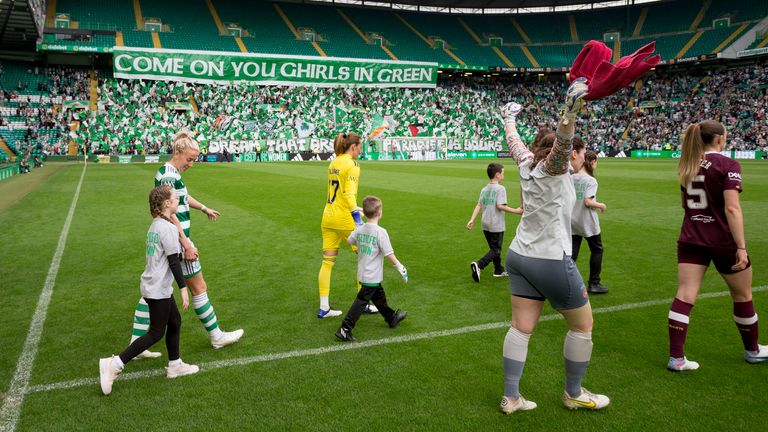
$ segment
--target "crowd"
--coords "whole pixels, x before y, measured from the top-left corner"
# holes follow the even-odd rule
[[[22,150],[38,146],[47,154],[66,154],[70,140],[89,152],[112,154],[168,153],[172,137],[181,127],[190,127],[203,147],[212,140],[229,141],[314,137],[331,139],[339,131],[354,130],[366,135],[379,126],[385,125],[382,136],[434,136],[467,141],[504,141],[497,106],[513,99],[527,106],[519,117],[522,139],[529,142],[539,126],[550,126],[557,113],[557,101],[550,95],[561,94],[568,82],[561,76],[498,77],[442,77],[435,89],[331,88],[299,87],[262,87],[243,82],[223,86],[139,80],[99,79],[97,111],[91,113],[84,104],[67,109],[61,101],[89,101],[88,71],[68,68],[44,68],[36,73],[47,77],[40,85],[46,92],[36,103],[25,99],[23,91],[0,89],[0,135],[9,136]],[[768,63],[729,69],[679,72],[658,70],[632,86],[610,97],[590,104],[580,129],[590,149],[609,152],[636,148],[651,149],[678,149],[682,132],[688,124],[707,118],[720,119],[729,129],[728,149],[747,150],[766,150],[768,137]],[[223,115],[231,122],[228,128],[218,129],[213,123]],[[69,130],[74,121],[81,124],[76,131]]]

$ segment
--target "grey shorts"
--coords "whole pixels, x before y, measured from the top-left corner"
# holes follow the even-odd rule
[[[548,300],[555,310],[566,310],[578,308],[588,303],[588,295],[582,277],[570,256],[563,255],[563,260],[556,260],[533,258],[521,255],[509,249],[506,256],[506,267],[509,277],[511,295],[542,301]]]

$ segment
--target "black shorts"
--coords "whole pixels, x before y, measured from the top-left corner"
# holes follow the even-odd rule
[[[737,260],[736,256],[737,252],[736,248],[711,247],[678,241],[678,263],[685,263],[701,265],[708,267],[711,261],[714,263],[715,267],[720,274],[729,274],[738,273],[739,271],[732,270],[732,266],[736,264]],[[751,267],[751,262],[748,257],[748,262],[745,269]]]

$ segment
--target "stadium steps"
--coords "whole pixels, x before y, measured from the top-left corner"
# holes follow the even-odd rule
[[[457,19],[459,23],[475,41],[479,47],[484,43],[477,34],[472,29],[463,18],[459,17]],[[492,51],[494,51],[499,58],[503,61],[505,65],[513,69],[515,66],[503,52],[497,47],[490,47]]]
[[[613,56],[612,61],[615,65],[618,61],[621,57],[621,39],[619,38],[614,41],[613,52]]]
[[[432,42],[426,37],[408,21],[404,17],[396,13],[392,14],[407,28],[413,33],[426,43],[431,49],[435,49]],[[454,61],[460,64],[465,64],[447,48],[443,48],[443,53],[447,56],[443,58],[437,58],[438,62],[450,63]]]
[[[643,7],[638,18],[636,25],[635,25],[633,33],[632,32],[633,37],[636,37],[640,35],[642,31],[643,25],[648,14],[648,7]]]
[[[50,28],[54,27],[54,17],[56,12],[57,4],[57,0],[49,0],[46,9],[45,26]]]
[[[12,162],[16,160],[17,154],[9,147],[4,138],[0,137],[0,149],[8,155],[9,159]]]
[[[520,36],[527,44],[531,44],[532,42],[531,40],[520,24],[517,21],[514,17],[511,17],[510,20],[513,25]]]
[[[673,58],[678,59],[683,57],[704,33],[704,31],[697,31]]]
[[[535,68],[541,67],[540,64],[525,45],[520,45],[520,49],[528,60],[531,63],[532,67],[537,67]]]
[[[291,31],[297,39],[301,39],[301,36],[295,26],[282,8],[275,2],[273,5],[276,11],[286,25]],[[319,45],[316,41],[312,41],[311,44],[318,54],[323,57],[327,57],[327,55],[323,49]]]
[[[98,80],[96,76],[95,72],[94,69],[90,70],[90,92],[89,107],[92,112],[94,112],[97,110],[98,92]]]
[[[759,43],[756,39],[755,43],[756,45],[752,48],[762,48],[768,45],[768,35],[766,35],[766,37],[760,42]]]
[[[221,20],[217,11],[211,0],[205,0],[206,5],[210,12],[213,20],[219,32],[219,35],[225,37],[229,36],[227,31]],[[239,50],[244,53],[248,52],[248,51],[243,42],[241,37],[234,37],[234,40]]]
[[[689,31],[691,23],[694,21],[697,13],[701,8],[702,3],[701,0],[682,0],[677,2],[662,2],[648,6],[649,8],[648,14],[643,27],[645,35],[663,34],[673,32],[682,32]]]
[[[123,33],[119,31],[117,31],[115,37],[115,45],[118,46],[125,46],[124,37],[123,38]]]
[[[395,14],[397,17],[405,25],[421,38],[431,47],[433,47],[433,43],[421,33],[421,32],[402,16],[399,14]],[[447,47],[442,50],[451,60],[461,65],[466,65],[466,63],[462,60]]]
[[[726,17],[730,17],[732,23],[748,21],[760,20],[764,18],[768,15],[768,2],[764,1],[746,0],[729,0],[727,1],[717,1],[712,4],[703,23],[705,27],[711,26],[714,19]]]
[[[573,42],[577,42],[580,40],[579,35],[577,29],[576,22],[575,18],[573,14],[569,14],[568,17],[569,29],[572,43]]]
[[[440,50],[435,49],[426,38],[416,33],[399,19],[395,14],[389,11],[354,8],[343,8],[344,13],[367,35],[376,34],[382,36],[387,42],[385,47],[401,60],[408,61],[434,61],[440,63],[455,63],[455,60]]]
[[[691,89],[691,93],[695,95],[698,91],[701,85],[709,81],[712,78],[709,76],[705,76]]]
[[[364,33],[361,30],[342,10],[337,8],[336,11],[341,17],[352,29],[356,33],[357,33],[366,44],[371,45],[373,44],[372,40]],[[397,61],[399,60],[383,43],[380,47],[392,60]]]
[[[139,31],[144,29],[144,21],[141,8],[140,0],[132,0],[133,7],[134,11],[134,16],[136,27]]]
[[[693,31],[699,28],[699,26],[712,3],[712,0],[705,0],[702,6],[694,20],[689,28],[689,31]]]
[[[153,48],[162,48],[162,45],[158,32],[151,32],[151,35]]]
[[[750,22],[746,22],[741,25],[732,33],[724,40],[713,50],[709,54],[715,54],[721,51],[726,47],[737,37],[745,31],[750,26]]]

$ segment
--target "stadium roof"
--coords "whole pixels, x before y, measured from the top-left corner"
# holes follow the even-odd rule
[[[303,0],[308,3],[329,3],[376,7],[390,7],[396,9],[410,9],[428,12],[473,13],[483,12],[488,13],[500,13],[517,12],[526,13],[546,12],[627,6],[635,4],[663,1],[663,0],[533,0]],[[286,1],[298,1],[296,0],[282,0]]]

